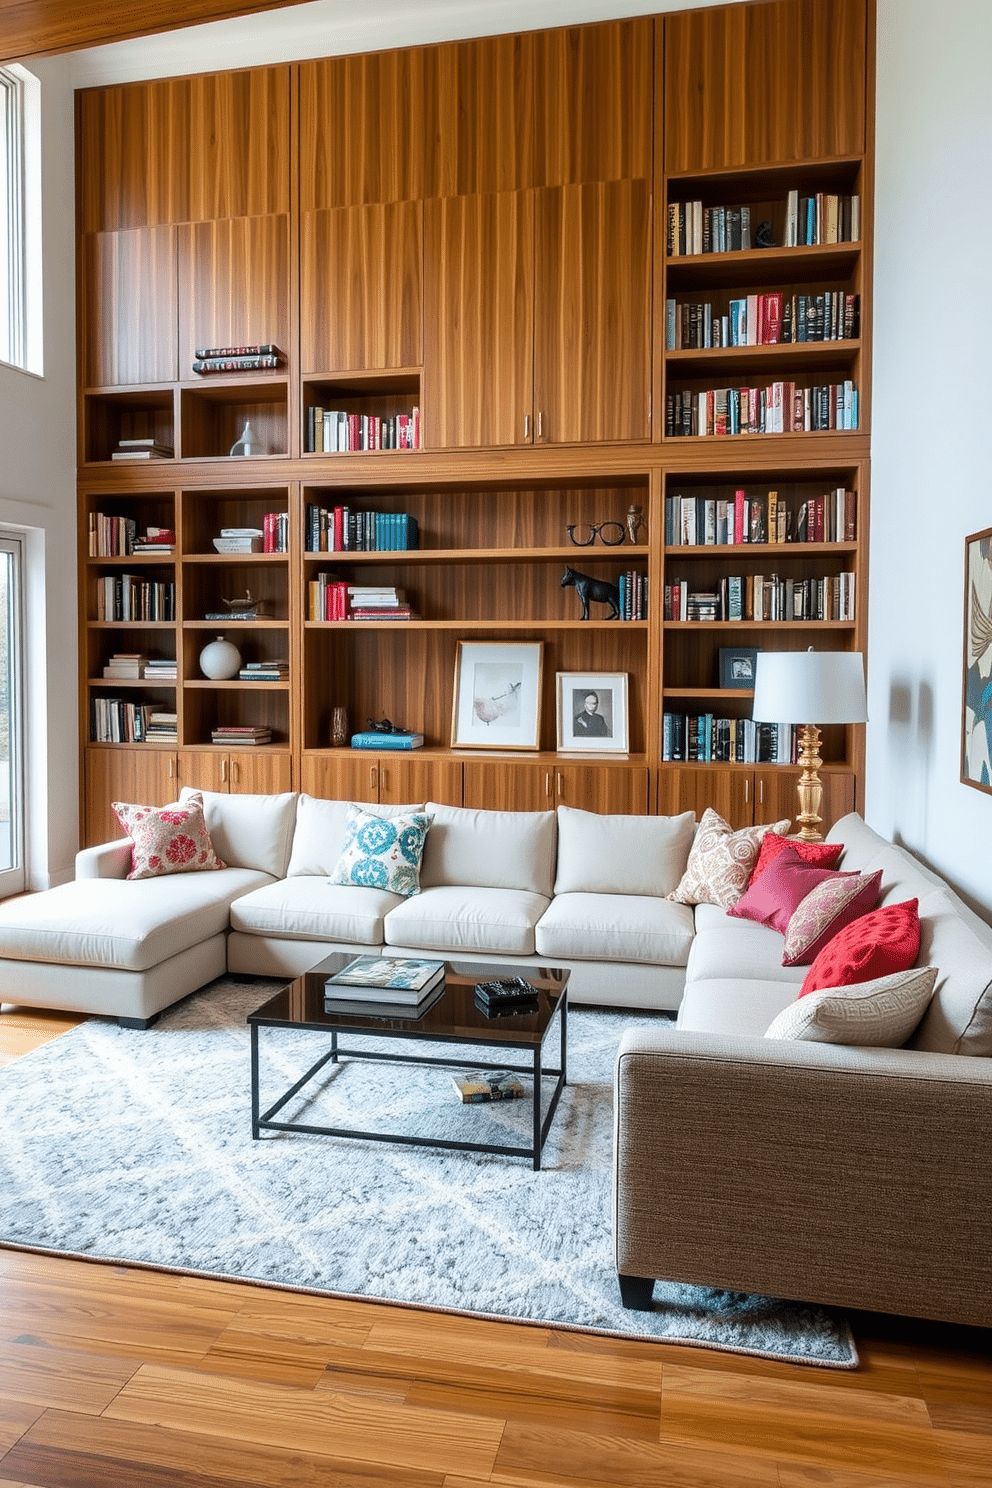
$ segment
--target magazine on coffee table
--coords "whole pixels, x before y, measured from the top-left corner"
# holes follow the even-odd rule
[[[325,992],[338,999],[373,1000],[383,1002],[417,1004],[444,978],[444,963],[434,960],[357,956],[325,981]]]

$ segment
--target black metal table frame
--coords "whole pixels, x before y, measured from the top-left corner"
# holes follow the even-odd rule
[[[353,1033],[382,1038],[412,1039],[418,1036],[415,1032],[392,1029],[374,1030],[363,1024],[350,1030],[347,1026],[331,1028],[315,1023],[288,1023],[282,1020],[251,1021],[252,1138],[258,1140],[262,1131],[292,1132],[433,1147],[508,1156],[531,1156],[535,1172],[541,1169],[541,1154],[567,1077],[567,991],[562,989],[545,1033],[534,1048],[532,1065],[501,1064],[500,1068],[533,1076],[533,1140],[531,1146],[509,1146],[273,1120],[278,1112],[329,1063],[337,1063],[342,1056],[363,1059],[460,1069],[478,1069],[478,1060],[450,1059],[340,1047],[339,1033]],[[261,1027],[330,1033],[331,1046],[268,1110],[260,1111],[258,1034]],[[432,1034],[424,1041],[516,1050],[517,1046],[497,1037]],[[557,1014],[560,1022],[560,1053],[558,1069],[544,1069],[542,1058],[544,1042]],[[547,1109],[542,1118],[544,1076],[557,1079]]]

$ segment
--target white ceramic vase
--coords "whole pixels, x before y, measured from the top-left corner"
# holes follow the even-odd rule
[[[242,660],[240,652],[234,644],[219,636],[215,640],[207,644],[200,653],[199,662],[203,675],[212,680],[226,680],[235,677],[241,668]]]

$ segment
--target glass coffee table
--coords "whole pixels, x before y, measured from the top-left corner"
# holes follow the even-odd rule
[[[249,1015],[251,1050],[252,1134],[258,1140],[263,1132],[293,1132],[380,1141],[531,1158],[535,1171],[541,1168],[541,1155],[566,1079],[568,971],[555,968],[459,961],[445,962],[445,991],[420,1017],[384,1017],[365,1014],[359,1001],[349,1012],[324,1011],[324,981],[352,959],[351,953],[336,953],[300,977]],[[499,1050],[498,1068],[533,1077],[533,1120],[531,1145],[510,1146],[426,1136],[324,1126],[276,1119],[280,1111],[328,1064],[346,1058],[478,1070],[481,1061],[457,1056],[459,1046]],[[262,1112],[259,1084],[259,1041],[261,1030],[307,1030],[329,1037],[329,1046],[295,1083]],[[474,988],[478,981],[521,975],[538,990],[537,1011],[489,1017],[474,1002]],[[557,1067],[544,1066],[545,1043],[557,1017],[559,1030]],[[432,1055],[415,1047],[430,1044],[454,1045],[451,1058]],[[386,1052],[367,1047],[368,1038],[391,1041],[397,1047]],[[544,1083],[553,1079],[554,1083],[545,1106]]]

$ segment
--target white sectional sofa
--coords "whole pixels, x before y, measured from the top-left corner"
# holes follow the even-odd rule
[[[556,812],[477,811],[435,804],[362,808],[384,816],[423,810],[434,819],[426,838],[419,894],[406,898],[376,888],[336,885],[327,881],[343,847],[348,803],[289,793],[258,796],[202,792],[207,829],[224,869],[125,882],[131,855],[127,839],[80,852],[74,883],[0,906],[0,1000],[111,1014],[127,1025],[144,1026],[164,1008],[225,971],[294,977],[336,950],[358,952],[388,948],[398,953],[568,967],[572,1001],[660,1009],[679,1007],[694,930],[692,909],[664,897],[681,879],[693,838],[694,817],[603,816],[562,807]]]

